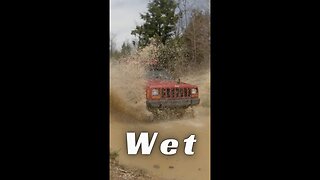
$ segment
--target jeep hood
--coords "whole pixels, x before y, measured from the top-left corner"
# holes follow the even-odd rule
[[[147,83],[147,87],[156,88],[197,88],[197,86],[182,82],[181,81],[179,85],[176,81],[172,80],[148,80]]]

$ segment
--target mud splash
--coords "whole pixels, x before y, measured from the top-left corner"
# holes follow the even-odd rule
[[[117,121],[131,121],[129,122],[146,121],[148,118],[149,112],[144,108],[145,102],[144,103],[145,95],[145,91],[144,93],[146,81],[143,77],[144,75],[144,71],[143,67],[137,65],[127,64],[111,64],[110,75],[111,79],[110,86],[110,110],[111,114],[116,114],[119,116],[123,116],[122,118],[118,118]]]
[[[128,166],[134,167],[145,170],[149,173],[161,178],[179,180],[210,179],[210,94],[210,78],[209,71],[199,72],[201,73],[193,74],[180,78],[184,82],[194,84],[199,86],[200,97],[201,101],[200,105],[194,108],[195,118],[185,117],[181,119],[165,119],[154,122],[150,122],[150,118],[152,118],[152,114],[146,110],[145,103],[145,94],[144,90],[146,81],[143,78],[143,68],[134,65],[122,64],[111,64],[111,68],[110,121],[110,150],[115,150],[119,151],[119,163]],[[147,156],[143,155],[128,155],[126,147],[126,132],[130,131],[138,133],[143,132],[149,132],[150,137],[154,131],[159,133],[151,154]],[[173,138],[178,139],[179,143],[177,154],[170,156],[163,155],[160,151],[160,144],[164,139]],[[184,152],[184,144],[183,140],[191,135],[195,133],[197,141],[194,145],[193,150],[196,153],[192,156],[187,156]]]

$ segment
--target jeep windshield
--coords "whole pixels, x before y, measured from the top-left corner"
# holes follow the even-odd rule
[[[149,79],[167,80],[174,80],[174,79],[167,71],[163,70],[150,70],[152,71],[148,71],[146,74],[146,78]]]

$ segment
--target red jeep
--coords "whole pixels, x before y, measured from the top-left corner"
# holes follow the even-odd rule
[[[147,81],[146,90],[146,105],[148,110],[157,116],[159,113],[159,111],[166,110],[177,110],[180,112],[184,113],[185,109],[200,104],[199,93],[198,86],[180,82],[180,78],[177,82],[165,69],[157,68],[149,68],[146,74]]]

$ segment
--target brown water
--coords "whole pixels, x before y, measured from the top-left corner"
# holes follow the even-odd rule
[[[194,108],[195,117],[187,116],[180,119],[173,117],[160,120],[152,121],[152,114],[146,110],[145,105],[145,92],[144,94],[145,81],[141,78],[143,73],[143,69],[136,66],[128,65],[111,65],[111,92],[110,96],[111,100],[110,109],[110,149],[115,150],[119,152],[119,163],[125,165],[143,169],[149,173],[162,178],[180,180],[203,180],[210,179],[210,135],[209,82],[209,72],[197,73],[199,74],[180,78],[184,82],[194,84],[199,86],[200,96],[201,101],[200,105]],[[137,155],[128,155],[126,147],[126,132],[130,132],[135,131],[137,137],[142,131],[149,132],[150,139],[154,132],[159,133],[152,151],[150,155],[140,155],[141,150]],[[177,154],[170,156],[163,155],[160,151],[160,144],[164,139],[173,138],[178,140],[179,144]],[[193,147],[194,155],[191,156],[185,155],[184,150],[185,143],[182,141],[194,133],[196,141]]]

